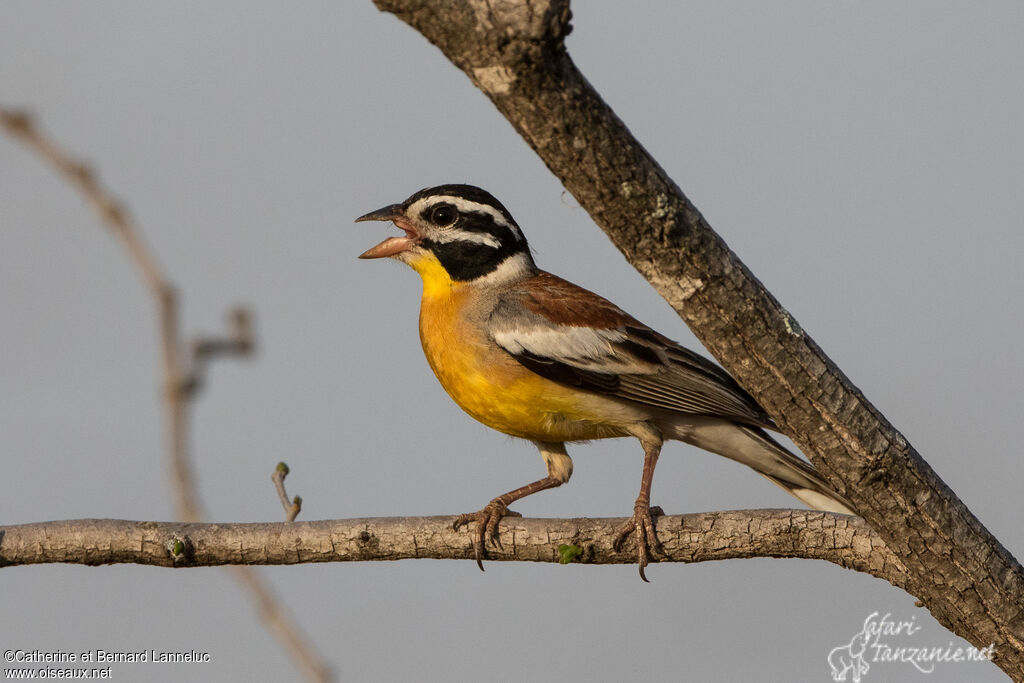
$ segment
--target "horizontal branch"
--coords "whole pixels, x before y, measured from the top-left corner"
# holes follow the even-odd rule
[[[232,565],[277,565],[322,562],[397,560],[417,558],[446,559],[474,559],[470,533],[452,530],[453,516],[428,517],[400,517],[273,523],[181,523],[96,519],[56,521],[0,527],[0,567],[44,563],[103,564],[126,563],[174,567]],[[861,518],[807,510],[745,510],[657,517],[658,534],[673,562],[689,562],[756,557],[821,559],[881,578],[904,589],[908,580],[904,567]],[[616,553],[611,546],[625,518],[569,519],[506,518],[501,525],[502,548],[489,548],[488,559],[494,561],[558,562],[565,552],[559,546],[575,546],[573,562],[588,564],[630,564],[636,561],[635,551],[628,548]]]

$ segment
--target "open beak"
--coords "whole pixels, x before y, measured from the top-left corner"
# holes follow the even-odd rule
[[[406,233],[404,237],[390,237],[359,255],[360,259],[373,259],[393,256],[409,249],[418,242],[420,235],[405,218],[403,207],[399,204],[393,204],[357,217],[354,222],[373,221],[392,221]]]

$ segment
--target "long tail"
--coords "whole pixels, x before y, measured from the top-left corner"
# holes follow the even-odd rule
[[[857,514],[851,502],[833,489],[811,465],[790,452],[760,428],[742,425],[721,420],[708,419],[699,421],[695,426],[692,422],[668,427],[664,436],[683,441],[747,465],[813,509],[848,514]]]

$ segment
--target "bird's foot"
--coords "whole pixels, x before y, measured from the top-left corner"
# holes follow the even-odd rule
[[[457,530],[471,522],[476,522],[477,526],[473,533],[473,542],[475,558],[479,568],[483,571],[482,559],[486,554],[486,542],[490,541],[495,547],[502,549],[498,526],[503,517],[522,517],[520,513],[509,510],[506,503],[498,497],[478,512],[463,514],[458,517],[452,525],[453,530]]]
[[[650,507],[644,503],[639,502],[635,505],[633,517],[621,527],[612,546],[616,552],[620,551],[625,540],[631,533],[636,533],[639,573],[642,580],[648,582],[645,573],[645,568],[652,558],[652,554],[657,554],[667,558],[668,555],[657,536],[654,517],[663,516],[665,512],[658,506]]]

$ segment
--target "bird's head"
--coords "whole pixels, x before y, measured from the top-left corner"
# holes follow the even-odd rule
[[[399,204],[393,204],[361,216],[356,221],[391,221],[405,232],[404,236],[392,236],[361,254],[359,258],[368,259],[390,257],[408,264],[419,272],[424,279],[444,277],[453,282],[502,281],[523,277],[536,271],[526,240],[512,216],[499,201],[486,191],[470,185],[449,184],[421,190]]]

